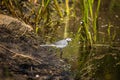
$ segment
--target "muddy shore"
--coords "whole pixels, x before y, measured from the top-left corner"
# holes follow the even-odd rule
[[[69,69],[66,69],[66,66],[69,64],[63,60],[60,59],[59,56],[56,56],[55,49],[51,49],[51,50],[47,47],[48,48],[44,47],[44,48],[39,46],[41,42],[42,43],[43,42],[41,38],[34,33],[30,27],[24,23],[24,24],[18,20],[15,19],[5,15],[2,15],[2,18],[4,18],[4,20],[9,18],[10,22],[8,23],[4,23],[7,21],[2,21],[0,24],[0,80],[38,80],[72,80],[71,76],[70,78],[70,73]],[[0,20],[2,20],[1,18]]]

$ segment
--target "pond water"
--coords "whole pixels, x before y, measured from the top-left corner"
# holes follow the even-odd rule
[[[104,45],[95,46],[91,48],[81,47],[78,46],[78,43],[77,46],[66,48],[64,52],[64,57],[69,59],[69,63],[71,64],[71,71],[76,79],[89,80],[93,79],[98,80],[119,80],[120,66],[120,48],[118,47],[112,47]]]

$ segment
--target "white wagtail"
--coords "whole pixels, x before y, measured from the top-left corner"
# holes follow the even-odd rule
[[[67,46],[69,44],[67,43],[73,40],[71,38],[67,38],[56,42],[52,44],[39,45],[43,47],[46,46],[51,46],[62,49],[63,48]],[[61,50],[60,58],[62,58],[62,52]]]
[[[67,38],[56,42],[52,44],[51,44],[39,45],[42,46],[52,46],[58,48],[63,48],[67,46],[68,44],[68,42],[72,41],[71,38]]]

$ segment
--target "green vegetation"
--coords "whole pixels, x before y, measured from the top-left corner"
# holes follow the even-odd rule
[[[3,6],[10,12],[6,14],[10,14],[13,16],[23,20],[27,23],[33,26],[35,32],[39,35],[43,37],[43,39],[46,39],[51,40],[52,38],[57,36],[54,34],[60,34],[60,35],[56,37],[62,38],[64,38],[69,36],[73,37],[77,37],[81,40],[79,41],[87,42],[87,44],[91,45],[98,42],[99,41],[101,41],[99,37],[98,39],[99,28],[98,21],[99,12],[101,1],[101,0],[96,1],[92,0],[71,0],[64,0],[66,1],[60,0],[52,0],[54,1],[48,0],[42,0],[35,3],[31,0],[32,1],[21,1],[15,0],[17,1],[11,0],[2,0],[1,5],[5,5]],[[109,9],[111,11],[115,4],[112,3],[112,2],[116,3],[115,2],[114,0],[111,1],[112,4],[110,4]],[[110,32],[108,29],[108,36],[110,36]],[[5,14],[7,13],[5,12],[4,12],[0,11]],[[80,23],[83,21],[82,26]],[[71,29],[75,29],[75,31],[74,31]],[[35,6],[37,3],[37,7]],[[110,29],[110,27],[107,28]],[[61,32],[62,30],[62,34]],[[78,36],[79,34],[79,38]],[[109,26],[109,23],[108,24]]]

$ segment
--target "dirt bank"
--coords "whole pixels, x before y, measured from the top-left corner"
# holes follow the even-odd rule
[[[72,80],[71,76],[70,78],[70,73],[66,67],[64,67],[68,65],[64,60],[62,60],[57,56],[55,56],[55,52],[54,50],[50,50],[47,48],[40,47],[39,45],[42,41],[42,39],[33,32],[31,27],[20,21],[5,15],[2,15],[0,18],[2,18],[0,22],[1,22],[0,25],[0,80],[30,80],[28,79],[33,80]],[[7,22],[2,20],[7,20],[8,20],[9,18],[9,23],[5,23]]]

